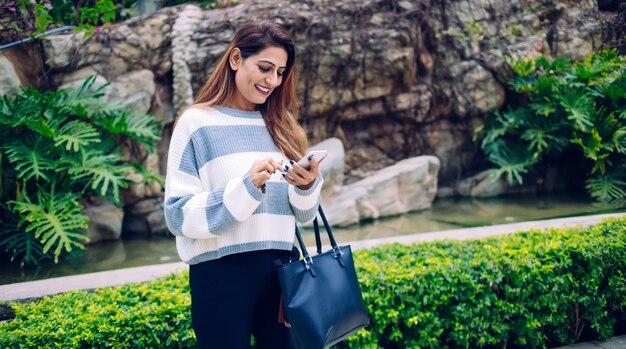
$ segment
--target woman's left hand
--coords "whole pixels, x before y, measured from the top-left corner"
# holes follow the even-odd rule
[[[318,175],[319,169],[319,162],[316,160],[311,160],[310,162],[311,166],[309,170],[302,167],[295,162],[290,162],[288,170],[284,173],[284,177],[287,182],[303,190],[309,189],[313,184]]]

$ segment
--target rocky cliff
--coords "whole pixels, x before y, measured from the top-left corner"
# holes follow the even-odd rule
[[[620,37],[614,30],[622,18],[616,1],[564,0],[466,0],[460,1],[330,0],[243,0],[239,5],[225,9],[204,10],[192,5],[164,9],[150,16],[139,17],[114,25],[86,40],[81,34],[54,35],[45,39],[43,57],[50,86],[75,86],[90,74],[98,74],[98,84],[109,82],[108,95],[140,111],[153,113],[165,121],[164,137],[159,147],[162,173],[171,123],[178,109],[192,100],[239,26],[249,20],[270,19],[282,23],[293,33],[298,49],[298,89],[301,105],[301,121],[314,143],[333,136],[342,140],[346,148],[346,182],[352,182],[373,171],[415,155],[435,155],[441,159],[440,179],[444,182],[467,176],[485,166],[476,145],[471,140],[473,127],[481,123],[483,114],[502,105],[506,97],[506,81],[511,75],[504,62],[505,55],[540,52],[554,56],[566,56],[578,59]]]

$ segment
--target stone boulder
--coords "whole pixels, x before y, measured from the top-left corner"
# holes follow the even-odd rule
[[[127,205],[123,225],[123,229],[125,237],[132,236],[136,236],[144,238],[159,235],[164,235],[169,236],[170,234],[165,222],[163,202],[163,197],[151,198],[142,200],[132,205]]]
[[[121,237],[122,227],[122,223],[124,216],[123,210],[111,203],[99,203],[97,204],[86,204],[83,213],[89,217],[88,228],[85,235],[89,239],[89,243],[94,243],[107,240],[117,240]]]
[[[15,68],[12,62],[4,55],[0,54],[0,96],[8,95],[13,94],[19,92],[22,85]]]
[[[113,82],[114,98],[120,101],[121,105],[135,111],[140,114],[147,114],[150,109],[153,97],[155,93],[155,86],[154,75],[152,71],[145,69],[137,70],[120,76]]]
[[[329,203],[340,193],[344,180],[344,171],[345,153],[343,143],[338,138],[330,138],[319,143],[309,148],[309,150],[324,150],[328,151],[328,155],[322,162],[320,165],[320,170],[322,173],[324,179],[324,183],[321,194],[321,202],[324,206]]]
[[[364,179],[343,187],[339,195],[327,205],[324,208],[330,223],[339,226],[344,226],[360,222],[361,221],[400,214],[430,208],[437,192],[437,179],[440,163],[438,158],[431,156],[419,156],[412,158],[406,159],[376,172],[372,175]]]

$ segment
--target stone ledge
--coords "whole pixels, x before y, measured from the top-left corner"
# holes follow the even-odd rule
[[[174,272],[187,269],[187,265],[182,262],[137,267],[83,274],[33,281],[4,285],[0,285],[0,300],[8,301],[25,300],[56,294],[73,290],[91,290],[101,287],[107,287],[131,283],[145,282],[166,276]]]

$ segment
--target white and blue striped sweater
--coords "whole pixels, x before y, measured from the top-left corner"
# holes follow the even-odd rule
[[[266,184],[265,195],[252,183],[249,171],[254,161],[268,156],[278,160],[289,161],[273,142],[260,111],[244,111],[221,107],[216,109],[190,108],[178,119],[169,147],[165,191],[165,217],[168,228],[176,237],[177,250],[181,259],[187,264],[195,264],[235,253],[269,249],[291,250],[294,242],[294,228],[296,219],[300,222],[310,221],[316,216],[323,181],[320,175],[309,190],[301,190],[280,179],[282,173],[276,172]]]

